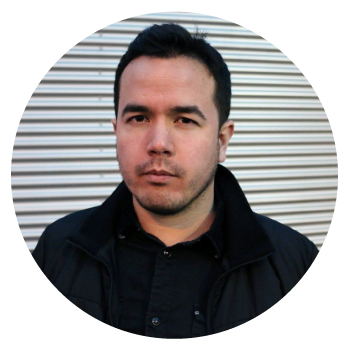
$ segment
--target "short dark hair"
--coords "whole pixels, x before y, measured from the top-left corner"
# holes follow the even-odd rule
[[[213,98],[219,115],[219,128],[228,119],[230,111],[231,91],[231,84],[230,73],[227,66],[219,52],[210,45],[205,39],[206,35],[197,31],[193,36],[184,27],[171,23],[160,25],[153,25],[140,32],[134,40],[130,44],[127,51],[122,57],[116,71],[114,87],[114,105],[116,117],[118,112],[119,92],[121,75],[128,64],[133,60],[141,56],[145,56],[161,58],[175,58],[179,56],[185,56],[197,60],[205,65],[215,80],[215,90]]]

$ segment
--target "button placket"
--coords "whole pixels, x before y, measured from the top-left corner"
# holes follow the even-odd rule
[[[145,331],[146,336],[166,338],[167,323],[168,311],[170,307],[173,292],[176,267],[176,259],[170,258],[171,253],[169,249],[164,248],[158,252],[153,278],[152,287],[147,311]]]

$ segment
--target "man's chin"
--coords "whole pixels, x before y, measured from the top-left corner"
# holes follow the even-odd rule
[[[179,200],[177,203],[174,199],[170,200],[162,200],[158,197],[156,201],[149,198],[142,199],[144,198],[139,198],[135,196],[135,198],[139,205],[146,210],[157,215],[169,216],[170,215],[175,215],[183,211],[191,204],[184,201]]]

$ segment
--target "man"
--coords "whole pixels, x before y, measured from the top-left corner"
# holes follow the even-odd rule
[[[183,28],[172,23],[160,26],[155,25],[141,32],[131,44],[120,62],[116,72],[115,89],[115,105],[116,119],[112,121],[117,139],[117,156],[124,181],[101,206],[74,213],[48,226],[33,253],[34,258],[51,282],[73,303],[92,316],[119,329],[142,335],[166,338],[186,338],[206,335],[233,328],[261,314],[281,299],[303,276],[317,255],[317,249],[306,237],[270,219],[252,212],[241,189],[231,172],[217,163],[224,161],[227,147],[234,130],[233,122],[228,120],[230,108],[231,88],[230,74],[220,54],[207,43],[201,35],[192,36]]]

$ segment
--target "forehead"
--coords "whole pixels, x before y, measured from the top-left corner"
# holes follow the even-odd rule
[[[161,96],[167,94],[190,94],[192,98],[197,94],[198,96],[203,95],[213,97],[215,84],[214,79],[205,65],[197,60],[190,58],[181,56],[174,58],[158,58],[142,56],[135,59],[128,64],[121,76],[120,85],[120,99],[133,95],[134,89],[138,89],[138,94],[148,94],[159,93]]]

